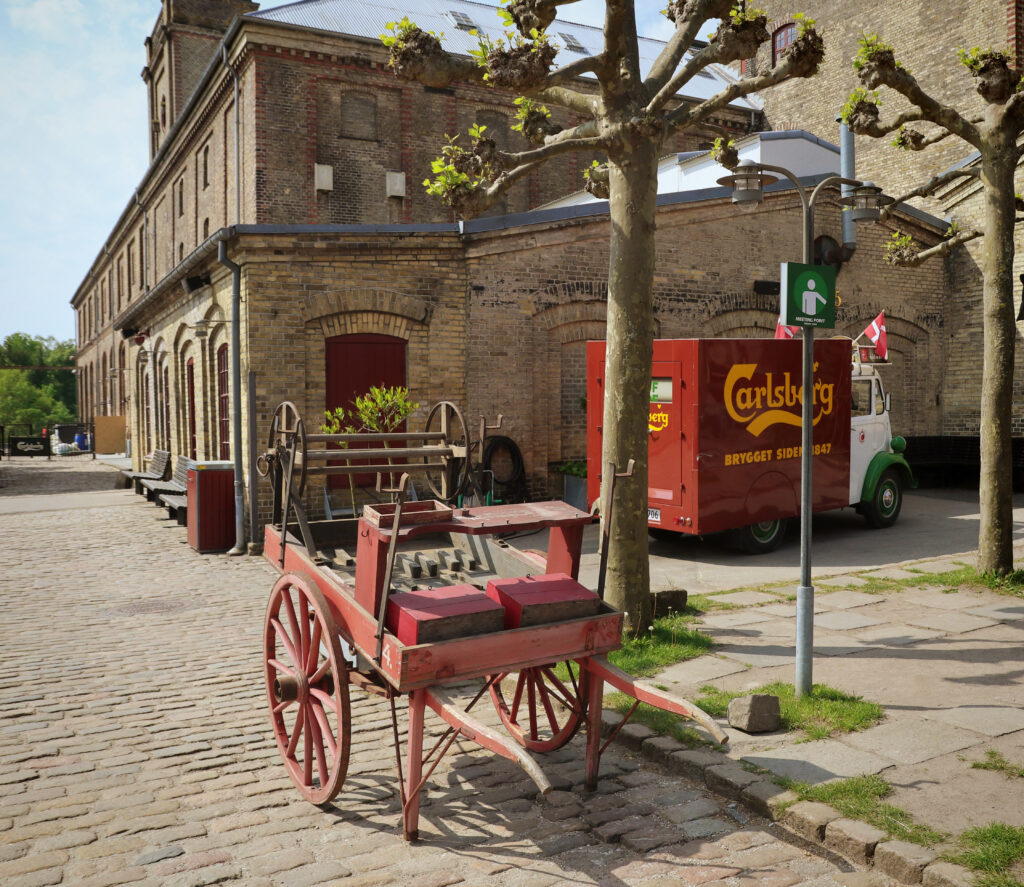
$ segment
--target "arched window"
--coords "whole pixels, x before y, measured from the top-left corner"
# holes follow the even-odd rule
[[[203,222],[203,226],[202,233],[203,240],[206,240],[209,236],[209,218],[205,218]]]
[[[209,147],[208,145],[204,147],[202,157],[202,186],[205,190],[209,185]]]
[[[773,35],[773,66],[777,65],[782,55],[789,46],[796,40],[797,34],[797,28],[795,24],[791,23],[783,26],[776,30]]]
[[[218,418],[219,455],[224,461],[231,458],[230,445],[230,425],[229,410],[230,402],[228,348],[228,344],[222,344],[217,352]]]
[[[189,357],[186,366],[187,409],[188,413],[187,419],[188,427],[188,445],[190,458],[195,461],[197,457],[196,440],[196,422],[194,358]]]
[[[183,195],[184,189],[184,180],[182,177],[178,182],[177,193],[178,201],[178,217],[182,216],[184,213],[184,199]]]
[[[100,411],[100,415],[108,415],[112,413],[110,406],[110,382],[108,370],[108,360],[105,353],[102,358],[101,367],[101,395],[102,401]]]

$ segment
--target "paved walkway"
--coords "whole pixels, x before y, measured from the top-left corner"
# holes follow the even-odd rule
[[[584,798],[577,789],[582,776],[582,737],[542,763],[559,790],[541,802],[519,768],[467,744],[450,755],[430,779],[418,846],[402,842],[389,723],[380,704],[362,701],[354,706],[352,763],[346,785],[334,804],[322,810],[301,800],[285,773],[269,733],[260,659],[263,608],[276,573],[260,559],[200,556],[187,546],[184,530],[130,492],[102,493],[95,507],[63,507],[74,486],[70,468],[61,481],[44,463],[4,464],[0,502],[37,499],[35,508],[0,514],[0,640],[5,658],[0,680],[0,883],[14,887],[59,884],[89,887],[127,883],[183,887],[229,882],[253,887],[319,885],[505,885],[527,887],[568,884],[736,887],[747,885],[827,887],[868,883],[841,860],[788,844],[774,827],[692,782],[662,772],[619,749],[606,752],[599,794]],[[114,469],[90,466],[81,482],[104,484]]]
[[[882,704],[886,717],[878,726],[834,739],[806,742],[787,735],[748,736],[733,730],[730,755],[792,778],[812,783],[867,773],[881,773],[896,789],[891,800],[925,823],[955,835],[966,828],[996,821],[1024,827],[1024,781],[970,766],[994,749],[1016,765],[1024,764],[1024,600],[979,588],[942,588],[932,577],[973,562],[973,558],[942,558],[820,580],[816,591],[814,680]],[[691,699],[708,683],[728,690],[745,690],[776,681],[794,682],[795,604],[789,587],[769,591],[719,592],[711,599],[739,608],[708,611],[701,623],[717,642],[712,655],[672,667],[658,677]],[[870,579],[915,580],[907,587],[869,594],[861,591]]]

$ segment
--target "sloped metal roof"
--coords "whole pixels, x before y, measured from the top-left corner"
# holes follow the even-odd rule
[[[502,35],[502,26],[496,12],[496,4],[470,2],[466,0],[301,0],[248,14],[245,18],[273,21],[324,31],[330,31],[375,40],[385,31],[387,23],[400,21],[405,15],[421,28],[441,36],[443,45],[448,51],[464,55],[477,47],[477,38],[457,26],[457,20],[466,17],[476,25],[479,32],[495,39]],[[547,30],[559,48],[556,65],[565,65],[584,56],[566,47],[571,37],[592,55],[603,47],[603,27],[575,23],[557,18]],[[701,100],[710,98],[737,79],[722,66],[709,66],[701,75],[691,79],[682,92],[686,97]],[[639,43],[642,70],[646,73],[665,44],[658,40],[641,37]],[[736,108],[759,111],[764,106],[756,96],[738,98],[730,104]]]

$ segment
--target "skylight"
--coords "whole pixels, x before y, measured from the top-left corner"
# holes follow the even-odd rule
[[[563,40],[567,49],[574,52],[582,54],[586,54],[588,51],[583,45],[574,35],[563,32],[559,32],[558,36]]]
[[[455,24],[457,28],[466,31],[477,30],[479,27],[468,15],[462,12],[449,9],[448,14]]]

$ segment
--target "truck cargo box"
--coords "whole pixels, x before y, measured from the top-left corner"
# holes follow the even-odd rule
[[[650,526],[692,534],[711,533],[761,522],[793,517],[799,513],[802,397],[801,344],[800,340],[748,339],[684,339],[654,341],[649,415],[649,465],[648,498]],[[813,498],[815,512],[850,505],[850,340],[824,339],[815,342]],[[588,499],[594,503],[600,492],[605,342],[587,343]]]

